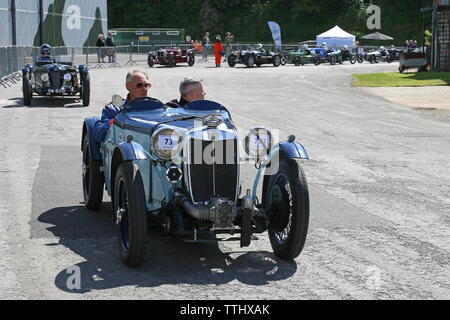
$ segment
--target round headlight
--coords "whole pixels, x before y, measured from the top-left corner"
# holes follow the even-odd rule
[[[64,80],[66,81],[70,81],[72,78],[73,77],[69,74],[68,73],[64,74]]]
[[[165,160],[169,160],[173,159],[177,155],[178,155],[182,148],[182,141],[180,134],[176,131],[172,129],[164,128],[158,130],[153,134],[152,139],[152,151],[161,159]]]
[[[41,77],[42,81],[46,82],[49,81],[49,75],[46,73],[42,73],[40,77]]]
[[[246,153],[250,156],[260,159],[264,157],[269,154],[272,148],[272,136],[271,132],[267,129],[263,127],[254,127],[249,130],[245,138],[244,143],[244,148]]]

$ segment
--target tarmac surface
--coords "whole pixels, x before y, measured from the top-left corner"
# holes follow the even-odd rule
[[[81,161],[80,140],[83,118],[97,116],[113,94],[125,95],[124,80],[128,67],[92,70],[91,106],[84,108],[79,101],[71,100],[35,98],[29,107],[22,106],[21,84],[0,91],[0,210],[0,299],[230,299],[235,300],[296,299],[450,299],[450,293],[450,174],[450,112],[447,108],[425,109],[405,106],[365,89],[351,86],[351,73],[396,71],[397,65],[377,64],[340,65],[263,67],[250,69],[241,66],[216,68],[209,63],[174,68],[135,66],[149,70],[152,85],[148,94],[165,102],[178,97],[178,84],[186,76],[203,77],[208,99],[220,102],[230,110],[234,121],[242,132],[256,124],[279,130],[281,138],[293,133],[309,152],[311,160],[300,163],[306,173],[310,191],[310,226],[305,249],[295,261],[281,261],[273,255],[267,234],[260,235],[248,248],[239,248],[239,241],[214,244],[191,244],[165,238],[156,229],[149,234],[147,256],[143,266],[134,270],[125,267],[119,259],[109,199],[105,194],[103,210],[95,214],[84,209],[81,181]],[[247,167],[241,181],[245,187],[251,183],[251,170]],[[81,277],[79,284],[72,279],[78,270]]]

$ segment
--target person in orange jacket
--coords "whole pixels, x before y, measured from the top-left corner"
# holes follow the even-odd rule
[[[221,64],[221,59],[224,54],[224,51],[220,35],[217,35],[214,42],[214,51],[216,67],[221,67],[220,62]]]

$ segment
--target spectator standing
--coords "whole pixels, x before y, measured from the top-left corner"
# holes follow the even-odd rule
[[[230,55],[232,50],[232,45],[234,41],[234,36],[229,32],[227,32],[226,35],[225,40],[226,52],[224,60],[225,63]]]
[[[105,45],[104,36],[103,34],[99,34],[98,37],[96,44],[97,48],[97,51],[98,63],[105,63],[104,58],[105,60],[105,53],[104,49]]]
[[[205,32],[205,34],[202,40],[202,50],[203,54],[202,61],[204,62],[208,62],[208,52],[210,45],[209,32]]]
[[[115,45],[113,40],[113,36],[111,32],[110,33],[109,31],[108,36],[106,39],[106,45],[108,52],[107,57],[108,55],[108,62],[111,63],[115,63],[116,61],[116,52]]]
[[[214,42],[214,49],[215,61],[216,67],[221,67],[221,59],[223,55],[225,55],[220,35],[217,35]]]

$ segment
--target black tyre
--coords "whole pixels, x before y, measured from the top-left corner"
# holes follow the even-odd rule
[[[331,65],[335,65],[337,63],[337,59],[336,56],[333,55],[329,57],[329,60]]]
[[[23,97],[23,101],[24,105],[31,105],[32,95],[32,90],[29,75],[29,73],[24,73],[22,79],[22,85]]]
[[[272,248],[276,256],[282,259],[290,260],[296,258],[301,252],[304,246],[307,236],[309,221],[309,194],[308,187],[304,172],[295,160],[289,159],[281,153],[280,155],[278,172],[271,176],[266,176],[263,203],[269,215],[269,236]]]
[[[169,67],[174,68],[172,67],[176,67],[176,57],[172,55],[169,55],[168,58],[168,63],[167,63]]]
[[[287,57],[286,56],[282,56],[281,59],[281,65],[283,65],[283,66],[287,64]]]
[[[357,60],[357,56],[355,55],[351,55],[350,58],[350,63],[352,64],[356,64]]]
[[[376,58],[374,56],[370,56],[369,55],[368,60],[371,64],[374,64],[376,62]]]
[[[252,55],[247,55],[245,58],[245,63],[248,68],[252,68],[255,64],[255,57]]]
[[[90,102],[90,75],[91,74],[87,73],[84,75],[84,79],[82,83],[82,102],[85,107],[89,106]]]
[[[343,64],[344,62],[344,60],[342,56],[341,57],[340,56],[338,60],[337,58],[339,64]]]
[[[393,62],[392,58],[389,56],[386,57],[386,62],[390,64],[391,63]]]
[[[281,57],[279,55],[275,55],[273,58],[273,66],[275,67],[279,67],[281,64]]]
[[[136,166],[132,162],[128,161],[121,164],[117,171],[114,187],[113,208],[116,221],[116,230],[121,258],[124,263],[129,267],[139,267],[143,262],[145,257],[146,247],[147,225],[147,218],[145,208],[145,193],[142,178]]]
[[[228,64],[230,67],[234,67],[236,64],[236,57],[237,59],[236,55],[233,54],[229,55],[229,56],[227,60]]]
[[[148,65],[151,69],[154,65],[154,59],[152,55],[148,55]]]
[[[363,63],[364,61],[364,56],[360,54],[357,56],[357,59],[358,63]]]
[[[319,56],[317,56],[313,58],[313,62],[315,66],[317,66],[321,64],[321,60]]]
[[[91,157],[91,147],[88,135],[85,135],[83,142],[82,169],[82,173],[83,191],[85,207],[89,210],[94,211],[98,210],[101,207],[103,195],[104,180],[104,176],[100,170],[101,162],[97,160],[93,160]]]
[[[296,66],[300,66],[301,64],[301,58],[299,57],[295,57],[294,60],[294,65]]]
[[[188,65],[192,67],[195,63],[195,59],[194,55],[189,55],[187,61],[188,59]]]

